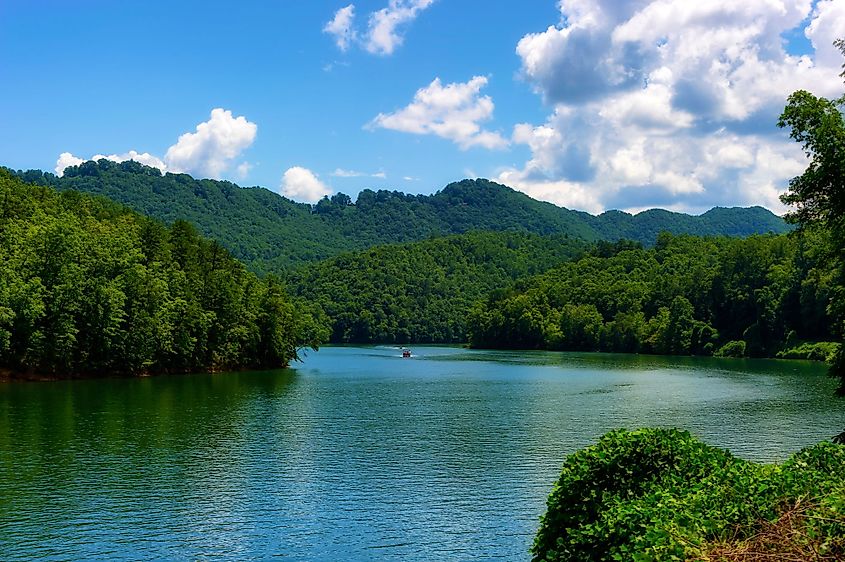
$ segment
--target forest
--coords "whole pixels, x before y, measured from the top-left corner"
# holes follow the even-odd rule
[[[465,343],[468,328],[467,317],[474,304],[492,290],[511,283],[521,277],[539,273],[582,254],[587,244],[561,236],[542,236],[512,232],[475,232],[412,243],[380,246],[359,252],[347,253],[294,271],[287,279],[289,290],[321,311],[330,324],[331,343]]]
[[[481,347],[697,355],[768,357],[795,357],[829,360],[836,348],[827,309],[834,287],[833,272],[818,235],[806,233],[802,236],[782,235],[753,236],[746,239],[661,235],[653,248],[647,249],[632,243],[598,243],[585,256],[491,293],[473,309],[469,319],[469,340],[474,347]]]
[[[132,161],[117,163],[101,159],[66,168],[62,177],[39,171],[14,172],[25,181],[62,190],[73,190],[104,196],[168,224],[180,219],[190,221],[205,235],[218,241],[254,272],[283,275],[298,267],[350,251],[363,250],[376,245],[421,241],[436,237],[482,230],[564,235],[586,241],[630,239],[652,246],[662,230],[677,234],[746,236],[757,233],[786,232],[790,227],[776,215],[762,208],[715,208],[699,217],[655,209],[634,215],[614,210],[596,216],[538,201],[508,187],[484,179],[455,181],[432,195],[412,195],[396,191],[363,189],[355,201],[341,192],[311,205],[292,201],[261,187],[240,187],[231,182],[192,178],[186,174],[165,173]]]
[[[316,346],[325,336],[310,314],[286,295],[282,283],[270,277],[262,279],[247,270],[218,243],[202,238],[190,223],[180,220],[167,227],[113,202],[72,191],[59,193],[50,188],[26,184],[0,169],[0,374],[59,378],[120,373],[141,374],[247,368],[273,368],[287,365],[303,347]]]

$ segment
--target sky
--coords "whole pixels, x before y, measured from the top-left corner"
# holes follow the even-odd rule
[[[824,97],[838,97],[845,89],[840,73],[843,58],[831,42],[845,34],[845,0],[519,0],[344,0],[204,1],[0,0],[0,165],[62,173],[64,167],[94,158],[131,159],[169,171],[263,186],[295,200],[309,202],[340,191],[354,197],[364,188],[430,194],[459,179],[485,177],[561,206],[597,213],[611,208],[634,212],[655,207],[698,213],[715,206],[763,206],[781,214],[785,209],[777,198],[808,163],[800,147],[775,125],[789,93],[802,88]]]

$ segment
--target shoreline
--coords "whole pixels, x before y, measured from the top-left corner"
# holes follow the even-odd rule
[[[286,369],[290,368],[290,364],[275,367],[243,367],[237,368],[227,367],[196,370],[175,370],[154,372],[146,371],[135,373],[120,373],[116,372],[106,373],[74,373],[67,376],[46,374],[35,372],[23,372],[0,368],[0,384],[13,383],[31,383],[111,379],[131,379],[148,378],[162,376],[171,376],[211,374],[258,371],[265,371]]]
[[[586,351],[535,349],[473,347],[466,343],[418,343],[409,344],[387,343],[326,343],[320,347],[407,347],[414,346],[464,349],[471,351],[486,351],[532,353],[579,354],[601,356],[631,356],[647,358],[749,361],[775,361],[787,363],[805,363],[831,365],[826,361],[814,359],[766,357],[722,357],[710,355],[683,355],[640,353],[627,353],[608,351]],[[290,363],[281,366],[245,367],[214,367],[198,370],[168,370],[156,372],[144,371],[137,373],[92,373],[80,372],[67,375],[58,375],[35,372],[23,372],[0,367],[0,384],[21,382],[26,383],[52,382],[82,380],[143,378],[172,375],[188,375],[275,370],[291,368]]]

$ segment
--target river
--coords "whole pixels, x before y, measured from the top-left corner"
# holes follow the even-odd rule
[[[833,397],[834,381],[824,376],[824,365],[802,362],[526,352],[471,351],[445,347],[415,347],[409,360],[391,347],[325,347],[290,370],[7,384],[0,385],[0,557],[4,560],[138,560],[280,559],[302,561],[383,560],[525,560],[546,498],[566,456],[614,427],[677,426],[747,459],[774,463],[845,428],[845,403]]]

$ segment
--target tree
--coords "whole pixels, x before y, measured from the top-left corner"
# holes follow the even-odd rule
[[[797,208],[787,216],[788,220],[798,223],[804,229],[816,227],[825,229],[829,234],[833,259],[837,265],[840,291],[835,291],[831,304],[832,311],[836,313],[840,337],[843,331],[842,298],[842,282],[845,278],[843,263],[845,256],[845,123],[840,109],[845,103],[845,95],[834,101],[819,97],[802,90],[792,94],[778,122],[778,126],[791,128],[790,137],[799,142],[810,160],[810,164],[803,174],[791,180],[788,192],[781,197],[782,201]],[[840,379],[839,393],[845,396],[845,353],[839,352],[836,357],[830,373]],[[833,43],[845,54],[845,42],[841,39]]]
[[[840,338],[845,330],[843,307],[843,291],[845,287],[845,215],[845,123],[840,109],[845,103],[845,96],[833,100],[817,97],[804,90],[792,93],[778,123],[778,127],[790,127],[790,137],[799,142],[810,160],[810,164],[803,174],[790,180],[789,191],[780,198],[786,204],[798,207],[787,218],[797,223],[803,228],[822,228],[828,231],[831,244],[831,256],[835,261],[838,274],[838,291],[834,291],[830,307],[835,316]],[[845,352],[840,348],[831,367],[831,375],[840,379],[838,393],[845,397]],[[845,56],[845,40],[839,39],[833,43]],[[836,439],[845,439],[845,432]]]

